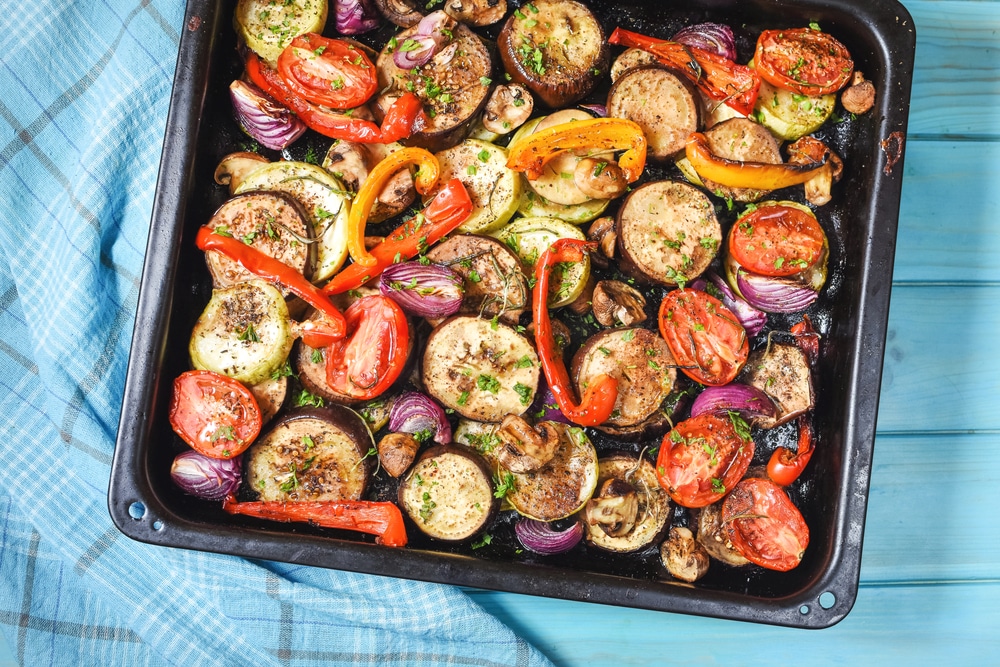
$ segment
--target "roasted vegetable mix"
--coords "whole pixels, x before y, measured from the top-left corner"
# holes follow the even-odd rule
[[[214,290],[190,336],[190,367],[174,381],[169,420],[181,442],[171,476],[181,490],[253,521],[302,522],[392,547],[416,544],[512,559],[606,557],[639,563],[662,578],[693,582],[717,568],[791,569],[809,556],[809,528],[795,501],[825,434],[812,423],[823,338],[808,315],[825,290],[832,251],[822,205],[837,197],[840,174],[850,168],[819,136],[836,118],[840,92],[864,84],[844,99],[851,115],[868,111],[871,95],[844,44],[814,24],[762,30],[746,53],[725,23],[681,25],[668,34],[647,35],[603,22],[576,0],[478,4],[423,13],[396,2],[341,2],[332,21],[325,0],[293,0],[278,7],[260,0],[239,0],[235,20],[245,70],[230,88],[235,121],[252,140],[252,152],[233,152],[216,169],[217,188],[228,186],[226,203],[202,218],[196,246],[204,251]]]

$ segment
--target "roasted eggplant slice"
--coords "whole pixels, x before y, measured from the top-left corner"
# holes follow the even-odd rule
[[[596,451],[582,429],[558,422],[547,421],[539,423],[559,434],[559,443],[554,456],[547,464],[535,471],[524,473],[516,473],[500,469],[501,482],[506,490],[506,501],[523,516],[543,521],[552,521],[566,517],[580,510],[593,495],[598,481],[598,459]]]
[[[630,119],[641,127],[647,140],[649,158],[663,162],[683,152],[689,135],[700,128],[701,120],[700,115],[701,105],[695,88],[684,78],[664,68],[656,66],[632,68],[623,74],[615,82],[608,95],[607,112],[609,117]]]
[[[475,235],[456,235],[432,248],[426,256],[433,262],[450,267],[463,277],[465,293],[459,313],[479,315],[486,317],[498,316],[503,322],[516,323],[529,304],[529,291],[519,258],[503,243],[491,237]]]
[[[312,230],[303,206],[291,195],[278,192],[254,192],[235,196],[226,201],[213,215],[208,225],[218,232],[230,235],[256,250],[276,259],[308,277],[312,275],[314,255],[311,242],[301,242],[312,238]],[[235,260],[229,258],[214,250],[210,250],[204,255],[215,289],[228,288],[255,276]]]
[[[670,499],[658,484],[653,464],[649,460],[625,453],[615,453],[599,459],[599,491],[587,504],[584,511],[585,538],[593,545],[606,550],[623,553],[638,551],[653,543],[662,536],[670,515]]]
[[[555,108],[569,105],[585,97],[608,70],[608,44],[600,24],[588,7],[574,0],[536,0],[510,16],[501,31],[498,42],[501,57],[507,71],[515,82],[523,84],[545,104]]]
[[[623,270],[636,278],[645,282],[669,286],[682,285],[693,280],[706,270],[717,254],[722,240],[721,227],[710,199],[696,188],[685,183],[667,180],[651,182],[636,189],[627,197],[619,210],[616,223],[617,249]]]
[[[288,375],[281,373],[279,368],[279,372],[273,372],[268,378],[249,387],[257,401],[262,415],[262,423],[267,424],[281,409],[287,401],[289,395],[290,385]]]
[[[495,496],[488,465],[478,454],[460,445],[453,444],[445,446],[434,446],[423,453],[400,484],[398,496],[399,505],[422,532],[437,540],[456,542],[470,538],[485,529],[494,518],[499,508],[499,501]]]
[[[585,386],[603,373],[618,379],[618,396],[612,415],[606,423],[614,428],[639,424],[655,413],[672,390],[676,379],[675,362],[664,339],[653,332],[643,328],[606,329],[590,337],[574,356],[571,368],[577,391],[582,395]]]
[[[715,503],[697,510],[697,530],[696,539],[705,549],[711,557],[727,565],[738,567],[747,565],[751,562],[743,557],[730,543],[721,519],[721,511],[722,501]]]
[[[485,107],[490,91],[489,78],[492,74],[493,64],[490,54],[482,40],[466,26],[459,24],[449,33],[453,36],[426,64],[405,70],[395,64],[393,53],[416,35],[417,25],[400,32],[391,43],[384,48],[377,59],[378,79],[380,92],[374,104],[373,111],[380,120],[394,101],[407,91],[416,93],[428,114],[427,124],[405,141],[406,145],[422,147],[432,151],[438,151],[456,145],[467,136],[472,124]]]
[[[445,406],[468,418],[488,422],[500,422],[506,415],[522,415],[531,404],[537,391],[540,374],[539,360],[534,348],[526,337],[505,324],[469,316],[455,316],[447,320],[433,330],[428,338],[422,365],[426,391]]]
[[[189,345],[189,352],[194,369],[211,370],[234,378],[248,385],[264,381],[286,360],[294,342],[291,331],[288,311],[284,298],[276,288],[261,280],[250,280],[225,289],[214,290],[212,297],[194,326]]]
[[[797,345],[781,343],[772,343],[767,348],[756,351],[750,355],[740,380],[761,390],[771,398],[778,410],[775,418],[760,417],[755,423],[762,428],[771,428],[787,422],[805,413],[814,406],[815,400],[808,359],[805,354]]]
[[[733,118],[717,124],[704,133],[713,154],[719,157],[731,160],[779,164],[783,162],[778,142],[767,128],[746,118]],[[721,185],[707,179],[703,181],[703,186],[718,196],[741,202],[755,202],[763,198],[770,191],[744,188],[733,188]]]
[[[340,406],[329,406],[322,408],[310,408],[289,413],[275,422],[270,430],[258,439],[245,455],[246,480],[249,487],[264,501],[318,501],[357,500],[362,498],[368,485],[374,458],[370,453],[374,445],[372,434],[362,418],[350,409]]]

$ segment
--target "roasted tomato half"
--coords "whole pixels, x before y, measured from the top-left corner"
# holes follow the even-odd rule
[[[716,386],[731,382],[745,363],[749,352],[749,344],[746,332],[736,316],[717,299],[702,291],[687,289],[678,289],[667,294],[662,300],[659,312],[659,328],[682,372],[699,383]]]
[[[399,378],[405,366],[409,347],[409,326],[404,312],[392,299],[379,295],[363,297],[352,304],[344,314],[347,325],[347,336],[329,347],[326,353],[327,384],[336,393],[360,400],[369,400],[382,394]]]
[[[330,39],[314,33],[297,36],[282,52],[277,61],[277,69],[283,81],[290,90],[312,103],[336,109],[351,109],[365,103],[377,90],[377,77],[374,65],[362,50],[343,40]]]
[[[255,398],[248,388],[235,379],[211,371],[197,370],[185,372],[175,379],[169,418],[173,430],[194,449],[205,456],[221,459],[227,459],[239,456],[252,443],[259,433],[262,422],[261,411]]]
[[[759,37],[754,57],[754,66],[763,79],[777,87],[809,96],[819,96],[835,93],[847,84],[852,76],[854,64],[846,47],[829,34],[809,28],[780,30],[764,30]]]
[[[779,204],[758,207],[741,216],[731,228],[728,240],[729,251],[737,262],[745,268],[758,275],[780,277],[793,276],[812,266],[822,257],[826,243],[825,234],[814,215],[797,207]]]
[[[747,478],[740,482],[724,500],[722,510],[722,520],[729,538],[735,549],[747,559],[764,568],[781,571],[791,570],[800,563],[809,542],[809,530],[800,512],[780,486],[765,478]]]
[[[735,413],[725,416],[706,413],[680,423],[664,437],[658,453],[656,473],[659,483],[676,503],[689,508],[704,507],[717,501],[736,485],[746,472],[754,455],[754,446],[747,423]]]

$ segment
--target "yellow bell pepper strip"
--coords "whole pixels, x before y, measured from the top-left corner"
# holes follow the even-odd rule
[[[419,166],[415,178],[415,187],[418,193],[425,194],[433,189],[438,181],[440,170],[437,158],[425,149],[413,147],[407,147],[389,154],[374,167],[359,189],[352,202],[348,222],[348,250],[355,264],[365,268],[376,267],[377,259],[367,249],[364,243],[365,227],[372,207],[388,181],[402,168],[411,165]]]
[[[407,543],[405,525],[399,508],[391,502],[359,501],[261,501],[239,502],[232,495],[224,499],[222,508],[226,512],[282,522],[302,522],[323,527],[361,532],[376,535],[378,543],[390,547],[404,547]]]
[[[590,153],[624,150],[617,163],[630,183],[635,181],[641,176],[646,160],[647,142],[641,128],[632,121],[616,118],[596,118],[559,124],[531,134],[519,140],[508,148],[507,168],[524,173],[530,179],[537,179],[542,175],[545,164],[563,152],[584,149]]]
[[[317,321],[313,321],[310,326],[313,334],[322,335],[327,344],[346,335],[346,321],[342,313],[332,304],[327,296],[296,270],[229,235],[221,234],[207,225],[199,229],[196,239],[196,246],[203,251],[214,250],[238,262],[246,269],[258,277],[272,284],[283,286],[301,298],[318,311],[322,317]],[[312,342],[316,342],[318,338],[311,338]]]
[[[562,413],[573,423],[583,426],[594,426],[605,422],[612,414],[617,398],[618,380],[609,375],[603,374],[594,379],[587,388],[580,404],[576,403],[567,370],[554,337],[547,305],[550,273],[557,264],[564,262],[578,262],[583,259],[584,253],[597,247],[597,243],[565,238],[556,240],[541,256],[535,267],[535,283],[532,296],[536,346],[546,380]]]
[[[376,259],[376,264],[369,268],[356,263],[350,264],[333,277],[323,288],[324,294],[339,294],[360,287],[370,280],[380,275],[383,270],[392,264],[413,258],[455,229],[467,219],[473,210],[473,203],[460,179],[454,178],[443,186],[423,211],[407,221],[387,236],[384,241],[371,249],[371,253]]]
[[[767,190],[775,190],[809,181],[825,170],[831,169],[827,161],[817,164],[807,165],[783,163],[775,164],[746,161],[738,161],[722,158],[712,153],[706,136],[702,133],[698,132],[690,134],[686,144],[686,157],[700,177],[728,187]]]
[[[750,115],[753,110],[760,86],[760,76],[755,70],[733,62],[712,52],[678,43],[654,38],[616,27],[608,41],[612,44],[641,49],[655,55],[657,60],[668,67],[681,73],[710,98],[721,102],[744,115]]]

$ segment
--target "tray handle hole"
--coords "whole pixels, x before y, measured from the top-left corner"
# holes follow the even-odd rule
[[[810,607],[807,605],[801,605],[799,609],[800,613],[804,616],[810,613]]]
[[[155,520],[152,524],[152,528],[156,531],[162,531],[165,526],[163,522],[160,520]]]
[[[820,606],[824,609],[831,609],[836,603],[836,597],[834,593],[828,591],[822,594],[819,598],[819,602]]]
[[[128,512],[131,518],[137,521],[141,521],[145,518],[147,510],[143,503],[136,501],[131,504],[128,509]]]

